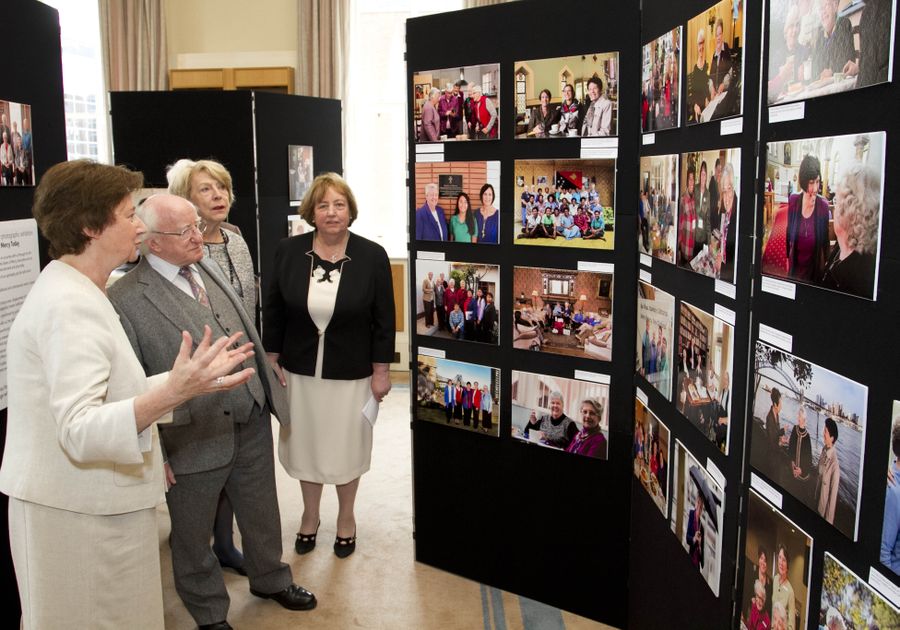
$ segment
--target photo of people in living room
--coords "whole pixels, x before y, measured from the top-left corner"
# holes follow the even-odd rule
[[[795,629],[806,628],[812,560],[813,540],[809,535],[751,488],[747,505],[747,531],[743,550],[745,570],[739,602],[742,629],[772,628]]]
[[[544,447],[561,450],[571,454],[604,460],[608,458],[609,434],[609,385],[548,375],[513,370],[512,374],[511,391],[511,431],[514,438]]]
[[[500,412],[500,370],[491,367],[419,354],[417,364],[416,397],[417,402],[416,419],[498,437]]]
[[[618,51],[515,62],[516,139],[617,136],[618,103]]]
[[[857,540],[867,413],[868,387],[763,342],[756,342],[752,387],[753,413],[751,431],[750,456],[752,465],[850,539]]]
[[[722,552],[723,518],[725,497],[723,488],[719,484],[680,441],[675,441],[672,486],[672,506],[670,518],[671,529],[689,556],[691,562],[701,574],[714,594],[719,595]]]
[[[638,251],[670,263],[675,263],[676,239],[676,231],[675,222],[677,214],[678,197],[678,155],[659,155],[655,156],[640,156],[640,183],[638,213]]]
[[[555,160],[515,160],[515,196],[517,207],[514,217],[515,244],[610,250],[614,248],[615,226],[615,159],[559,159]]]
[[[31,119],[32,105],[0,100],[0,187],[23,186],[35,186],[34,152]],[[83,152],[89,151],[85,147]]]
[[[742,114],[743,51],[744,39],[744,2],[737,0],[722,0],[688,21],[684,47],[686,58],[686,117],[688,125],[704,123]]]
[[[660,510],[664,517],[668,516],[667,508],[668,486],[668,473],[670,458],[670,433],[668,428],[636,397],[633,451],[633,469],[635,477],[639,479],[645,490]]]
[[[677,127],[680,123],[681,65],[681,46],[682,26],[679,25],[646,44],[642,48],[642,90],[641,111],[642,129],[645,133]]]
[[[607,361],[611,360],[613,337],[613,271],[605,273],[531,267],[515,267],[513,279],[513,348],[536,351]]]
[[[767,100],[770,105],[802,100],[861,88],[889,81],[893,48],[892,26],[896,9],[896,0],[770,0],[769,5],[769,31]]]
[[[737,148],[718,149],[685,153],[681,157],[680,195],[677,229],[676,261],[678,266],[729,283],[735,283],[735,265],[737,258],[737,235],[739,227],[739,210],[738,193],[740,186],[741,151]]]
[[[440,338],[498,345],[500,296],[499,291],[500,269],[498,265],[423,259],[417,259],[415,267],[416,287],[416,334]]]
[[[731,401],[731,382],[734,338],[733,327],[722,320],[685,302],[681,302],[677,354],[676,407],[706,438],[715,443],[720,452],[727,454],[730,431]]]
[[[500,161],[456,161],[452,162],[422,162],[415,165],[415,192],[416,196],[415,233],[417,240],[467,243],[498,244],[500,220]]]
[[[768,143],[763,211],[762,274],[873,300],[876,296],[883,197],[885,132],[865,133]]]
[[[413,133],[418,143],[470,140],[494,140],[499,138],[500,122],[500,68],[498,63],[494,63],[435,70],[416,71],[413,76]]]
[[[636,371],[669,400],[672,399],[672,386],[674,338],[675,299],[672,295],[640,280],[638,286],[637,311],[638,318],[637,337]]]

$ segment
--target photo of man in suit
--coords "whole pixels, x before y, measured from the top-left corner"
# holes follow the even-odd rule
[[[196,340],[201,337],[206,324],[217,336],[242,331],[255,348],[255,356],[241,367],[253,367],[257,373],[244,386],[225,392],[199,397],[173,410],[173,422],[159,433],[167,457],[166,474],[169,487],[166,497],[172,524],[170,542],[176,590],[200,628],[228,629],[229,599],[219,564],[209,545],[219,496],[225,489],[241,528],[251,594],[273,600],[291,610],[311,610],[318,602],[312,593],[294,584],[290,566],[282,562],[281,523],[275,485],[271,413],[282,423],[290,422],[284,392],[273,376],[253,323],[215,261],[203,258],[203,237],[195,206],[183,198],[163,193],[148,198],[137,212],[149,229],[142,245],[144,259],[110,288],[109,295],[141,364],[148,374],[166,371],[179,351],[180,335],[166,332],[188,330]]]
[[[416,240],[448,241],[448,226],[443,208],[437,204],[438,200],[438,184],[428,182],[425,186],[425,197],[426,203],[421,207],[417,209],[415,217]]]

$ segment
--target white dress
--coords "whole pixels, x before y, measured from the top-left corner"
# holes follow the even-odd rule
[[[371,393],[371,377],[355,380],[323,379],[321,375],[324,346],[324,335],[333,314],[340,280],[341,261],[333,265],[316,258],[307,300],[309,313],[319,332],[316,366],[314,376],[297,375],[285,370],[291,417],[290,425],[281,427],[279,438],[279,459],[289,475],[302,481],[340,485],[353,481],[371,468],[372,426],[361,413]]]

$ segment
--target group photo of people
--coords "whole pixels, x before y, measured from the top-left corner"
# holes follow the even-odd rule
[[[672,531],[690,557],[691,562],[700,573],[714,594],[719,595],[720,577],[722,558],[722,539],[724,504],[725,497],[723,489],[680,441],[676,440],[675,447],[670,523]]]
[[[739,210],[738,193],[740,186],[741,151],[737,148],[725,148],[713,150],[687,153],[681,155],[680,197],[677,229],[676,264],[680,267],[733,284],[735,280],[735,262],[737,258],[737,235],[739,228]]]
[[[33,142],[31,123],[31,105],[8,101],[0,100],[0,187],[19,186],[34,186],[35,180]]]
[[[768,21],[769,29],[767,101],[770,105],[802,100],[861,88],[890,80],[890,61],[893,57],[892,24],[896,0],[773,0],[768,3],[769,11]]]
[[[750,449],[751,463],[771,480],[853,541],[857,538],[866,424],[867,387],[763,342],[756,342],[752,386],[753,414]]]
[[[678,155],[640,156],[640,183],[638,213],[638,249],[640,253],[652,256],[670,263],[675,263],[676,239],[675,223],[678,204]]]
[[[674,296],[646,282],[638,281],[637,313],[636,372],[644,378],[668,400],[672,400],[672,388],[674,337],[675,301]]]
[[[733,326],[722,320],[686,302],[681,302],[677,351],[676,407],[693,425],[723,453],[727,454],[730,431],[731,399],[731,383],[734,337]]]
[[[818,627],[828,630],[845,630],[878,628],[883,629],[900,627],[900,610],[881,595],[830,553],[826,551],[824,557],[822,592]]]
[[[644,133],[676,127],[680,124],[681,52],[682,25],[679,25],[646,44],[642,48],[642,73],[641,120]]]
[[[515,267],[513,278],[513,348],[607,361],[610,361],[613,341],[613,273],[592,272],[530,267]]]
[[[609,431],[609,385],[592,382],[513,370],[511,382],[511,431],[514,438],[545,447],[564,451],[571,454],[601,459],[608,459]]]
[[[807,623],[813,539],[751,488],[747,505],[747,530],[743,552],[745,571],[739,603],[742,630],[798,630],[812,626]],[[866,625],[857,627],[868,629]]]
[[[414,100],[413,115],[413,133],[418,143],[468,140],[493,140],[499,138],[500,90],[500,67],[498,63],[414,72],[412,90]]]
[[[769,143],[767,150],[763,219],[762,273],[782,279],[807,284],[868,299],[874,299],[876,291],[882,211],[886,135],[883,131]]]
[[[618,103],[618,52],[599,52],[572,56],[515,62],[516,106],[516,139],[613,136],[617,135]]]
[[[416,333],[420,335],[497,345],[499,341],[499,293],[500,269],[498,265],[418,259],[415,264],[416,290]]]
[[[515,160],[515,193],[518,209],[514,216],[514,236],[516,245],[532,245],[610,250],[614,249],[615,212],[615,183],[616,159],[559,159],[555,160]]]
[[[744,39],[744,0],[722,0],[688,21],[684,46],[686,57],[686,119],[688,125],[704,123],[742,114],[743,51]]]
[[[633,446],[633,470],[635,477],[639,479],[645,490],[660,510],[664,517],[668,517],[668,466],[670,459],[670,431],[646,405],[636,398],[635,403],[635,412]]]
[[[417,361],[416,397],[417,402],[416,419],[499,437],[500,399],[500,371],[495,368],[419,354]]]
[[[291,204],[299,206],[306,192],[312,183],[314,170],[313,147],[305,145],[288,145],[288,154],[289,197]]]
[[[498,244],[500,220],[500,161],[495,161],[428,162],[418,163],[415,170],[415,234],[417,240],[467,243]]]

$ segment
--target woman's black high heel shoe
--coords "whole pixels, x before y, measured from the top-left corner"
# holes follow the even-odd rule
[[[316,529],[316,532],[310,535],[304,534],[298,532],[295,543],[295,552],[300,555],[303,555],[310,552],[315,548],[318,529],[322,521],[318,521]]]

